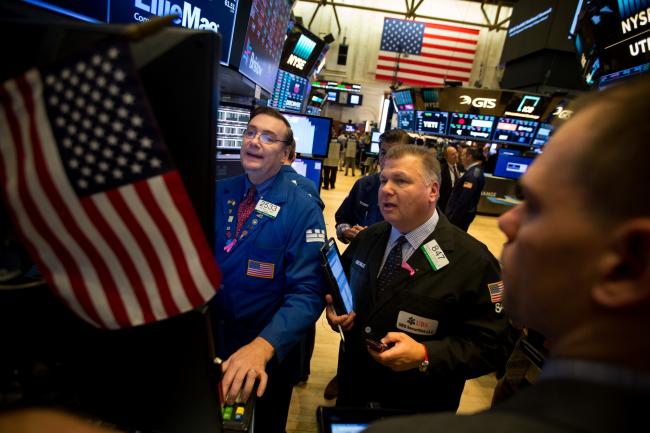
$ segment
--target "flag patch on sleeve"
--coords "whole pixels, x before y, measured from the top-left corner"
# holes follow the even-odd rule
[[[307,243],[312,242],[319,242],[323,243],[326,241],[325,236],[325,230],[323,229],[309,229],[307,230],[306,231],[306,241]]]
[[[493,303],[497,303],[502,301],[504,286],[503,281],[497,281],[499,282],[491,283],[487,285],[489,290],[491,301]]]
[[[246,275],[254,277],[261,278],[273,279],[274,275],[274,264],[252,260],[248,260],[248,263]]]

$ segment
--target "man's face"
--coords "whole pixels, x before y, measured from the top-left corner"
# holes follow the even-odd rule
[[[597,112],[592,108],[580,113],[559,130],[551,139],[544,152],[534,163],[522,178],[525,201],[499,218],[499,226],[508,238],[502,253],[504,292],[504,303],[509,315],[519,322],[541,332],[551,339],[560,332],[566,332],[579,318],[584,318],[590,302],[589,293],[594,284],[597,274],[596,268],[603,246],[603,228],[597,225],[592,210],[586,207],[581,194],[579,180],[574,179],[574,167],[592,138],[590,126],[597,121]]]
[[[469,153],[467,148],[463,148],[461,151],[460,158],[461,164],[462,164],[464,168],[466,168],[474,162],[470,154]]]
[[[379,204],[381,213],[386,221],[403,233],[407,233],[423,224],[430,216],[438,197],[439,183],[434,180],[428,185],[423,175],[423,169],[421,161],[416,157],[408,155],[398,159],[389,159],[385,161],[385,165],[380,174]]]
[[[282,140],[286,139],[288,134],[288,130],[285,124],[280,120],[265,114],[261,114],[254,117],[249,123],[248,127],[257,131],[256,137],[249,139],[244,138],[242,147],[240,152],[242,165],[252,183],[258,184],[267,180],[276,174],[279,170],[284,160],[288,159],[289,147]],[[265,133],[276,140],[268,144],[262,143],[259,133]]]
[[[384,166],[386,153],[393,147],[399,144],[398,142],[389,142],[382,140],[380,141],[379,160],[380,169],[383,170]]]
[[[458,163],[458,153],[457,149],[451,146],[448,146],[445,151],[445,156],[446,160],[449,165],[454,165]]]

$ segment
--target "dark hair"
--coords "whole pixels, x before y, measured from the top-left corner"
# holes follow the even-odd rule
[[[408,144],[411,139],[407,132],[401,129],[393,129],[383,133],[379,138],[382,142],[405,144]]]
[[[482,149],[477,148],[473,147],[466,147],[465,150],[472,158],[473,160],[478,161],[484,162],[485,160]]]
[[[289,146],[293,146],[294,156],[295,159],[295,141],[292,129],[290,124],[284,116],[277,110],[270,107],[260,106],[254,108],[250,118],[249,123],[258,115],[266,115],[280,120],[284,123],[287,128],[288,132],[287,136],[284,140],[285,144]]]
[[[586,205],[592,208],[595,215],[606,221],[626,219],[641,216],[650,216],[650,203],[646,178],[642,173],[646,172],[650,154],[650,123],[647,118],[650,108],[650,79],[646,76],[611,87],[601,92],[595,92],[579,97],[571,107],[577,112],[594,107],[598,107],[598,116],[590,126],[593,138],[587,149],[579,156],[574,173],[574,180],[584,195]]]

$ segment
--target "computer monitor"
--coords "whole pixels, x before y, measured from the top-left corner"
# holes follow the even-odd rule
[[[405,111],[403,110],[398,112],[398,128],[408,131],[415,131],[415,111]]]
[[[282,113],[291,125],[296,143],[296,152],[299,154],[320,157],[327,157],[332,124],[332,119],[327,117],[323,117],[290,113]]]
[[[530,145],[532,141],[538,126],[538,122],[532,120],[528,120],[505,117],[500,117],[495,124],[492,140],[496,142],[500,142],[526,146]]]
[[[322,160],[306,157],[301,157],[295,159],[291,166],[295,169],[297,173],[307,178],[314,183],[315,188],[320,192],[320,183],[322,167]]]
[[[541,148],[547,143],[554,128],[552,124],[546,123],[540,123],[539,127],[533,140],[532,145],[537,148]]]
[[[492,135],[494,125],[495,117],[488,115],[451,112],[448,129],[448,136],[456,138],[471,140],[489,140]]]
[[[534,158],[520,155],[512,155],[511,152],[506,152],[500,151],[499,153],[494,171],[494,176],[512,179],[519,179],[528,169],[534,160]]]
[[[238,152],[241,148],[243,141],[243,133],[250,119],[251,107],[247,107],[242,105],[226,104],[221,104],[218,109],[217,144],[216,148],[220,150]]]
[[[363,97],[361,94],[353,93],[347,93],[347,105],[349,106],[353,106],[362,105]]]
[[[301,112],[304,102],[308,85],[308,80],[290,72],[279,69],[277,75],[273,93],[269,105],[280,110],[288,111]]]
[[[219,399],[217,388],[218,376],[212,361],[212,340],[204,316],[197,310],[164,321],[120,331],[96,330],[75,316],[45,288],[42,293],[22,290],[13,292],[27,299],[8,300],[4,292],[0,303],[3,307],[1,328],[6,332],[11,325],[11,334],[22,348],[31,347],[29,352],[17,352],[3,344],[3,362],[11,354],[25,355],[23,360],[53,367],[49,372],[53,381],[44,385],[53,385],[60,394],[45,394],[59,407],[82,412],[85,416],[104,420],[131,431],[160,431],[179,433],[187,431],[220,432]],[[165,142],[179,171],[199,219],[207,241],[212,246],[214,236],[215,160],[220,39],[217,33],[166,28],[130,45],[139,76]],[[103,38],[123,31],[122,27],[53,22],[41,23],[0,20],[0,49],[11,61],[0,63],[0,83],[32,67],[47,65],[81,49],[92,48]],[[62,314],[51,315],[57,307]],[[31,404],[44,404],[42,399]]]
[[[449,115],[447,112],[433,111],[422,111],[418,110],[416,113],[416,131],[426,134],[431,134],[439,136],[443,136],[447,134],[447,130]]]

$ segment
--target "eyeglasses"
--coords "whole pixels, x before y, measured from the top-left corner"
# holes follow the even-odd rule
[[[255,128],[249,127],[244,130],[243,135],[243,139],[251,141],[258,137],[259,137],[260,142],[265,145],[269,145],[277,142],[281,142],[286,143],[286,140],[279,140],[273,133],[267,132],[258,132]]]

